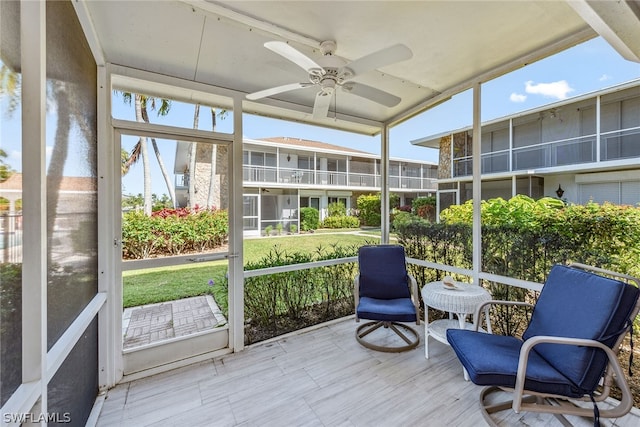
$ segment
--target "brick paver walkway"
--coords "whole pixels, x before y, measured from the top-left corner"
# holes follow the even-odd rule
[[[126,349],[186,335],[217,327],[226,324],[226,320],[214,300],[211,296],[199,296],[191,298],[125,309],[123,316],[123,347]]]

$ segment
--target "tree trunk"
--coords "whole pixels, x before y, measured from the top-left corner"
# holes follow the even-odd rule
[[[170,177],[164,163],[158,148],[155,138],[151,138],[152,146],[154,150],[160,169],[166,184],[172,204],[175,209],[176,206],[176,200],[174,187]]]
[[[190,146],[190,152],[189,175],[189,194],[188,192],[189,206],[194,209],[196,205],[195,197],[196,191],[196,163],[197,143],[193,141]],[[198,128],[199,116],[200,105],[195,104],[193,128],[196,129]]]
[[[140,137],[139,141],[142,160],[143,164],[144,184],[144,213],[149,216],[152,214],[151,177],[148,152],[147,141],[146,137]],[[139,122],[144,122],[142,107],[142,96],[136,93],[135,98],[135,108],[136,120]]]
[[[210,172],[209,187],[208,191],[207,206],[209,208],[214,208],[214,197],[216,189],[216,185],[217,163],[217,144],[213,144],[211,153]],[[211,108],[212,120],[212,130],[215,131],[216,125],[216,110],[213,108]]]
[[[53,236],[53,232],[55,223],[62,179],[64,174],[64,168],[68,153],[69,137],[71,121],[71,112],[69,108],[69,102],[67,90],[62,83],[54,83],[53,95],[56,100],[57,114],[57,118],[55,140],[48,166],[46,183],[47,189],[47,237],[50,248],[53,247],[51,240]],[[53,251],[49,250],[47,255],[50,257]]]

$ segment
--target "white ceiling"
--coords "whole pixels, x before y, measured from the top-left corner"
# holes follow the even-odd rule
[[[453,1],[127,1],[80,1],[76,7],[94,48],[99,50],[105,62],[175,77],[228,89],[246,94],[279,85],[306,81],[306,71],[262,46],[270,40],[284,41],[312,58],[320,56],[319,45],[322,40],[336,40],[336,55],[349,61],[398,43],[408,46],[413,52],[412,58],[357,77],[356,81],[390,92],[403,100],[396,106],[388,108],[339,90],[326,120],[314,121],[311,115],[316,89],[310,88],[280,94],[270,98],[244,103],[244,111],[370,134],[379,132],[381,123],[394,124],[480,82],[486,81],[601,34],[626,58],[640,62],[640,6],[636,1]]]

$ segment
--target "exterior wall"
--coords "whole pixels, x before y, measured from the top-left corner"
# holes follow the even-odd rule
[[[539,109],[483,124],[482,131],[482,156],[481,163],[483,179],[482,198],[489,198],[504,194],[527,194],[533,197],[557,197],[556,191],[560,185],[564,191],[562,199],[568,202],[585,203],[592,199],[597,202],[609,201],[613,203],[630,204],[640,203],[640,179],[629,178],[629,173],[640,173],[640,82],[633,82],[570,101],[555,103]],[[454,134],[435,137],[427,143],[432,146],[439,140],[440,151],[439,166],[439,178],[450,181],[439,185],[440,190],[449,190],[448,184],[459,183],[461,203],[470,196],[470,181],[472,172],[471,141],[468,129]],[[603,173],[609,174],[605,179]]]
[[[228,148],[222,145],[214,146],[210,144],[198,143],[196,151],[196,168],[195,173],[191,175],[195,182],[195,204],[201,207],[214,207],[224,209],[228,209],[229,199],[228,189],[229,184],[228,167]],[[212,188],[213,194],[211,206],[208,206],[212,162],[211,164],[212,152],[215,148],[216,154],[216,159],[214,184]]]
[[[452,176],[451,166],[452,162],[451,141],[451,136],[447,136],[440,139],[439,157],[438,174],[438,179],[444,179],[448,178]]]

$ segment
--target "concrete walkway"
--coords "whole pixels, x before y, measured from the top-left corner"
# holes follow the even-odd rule
[[[166,302],[135,307],[125,309],[123,313],[123,348],[127,349],[177,337],[183,336],[224,325],[227,321],[212,296],[207,295]]]

